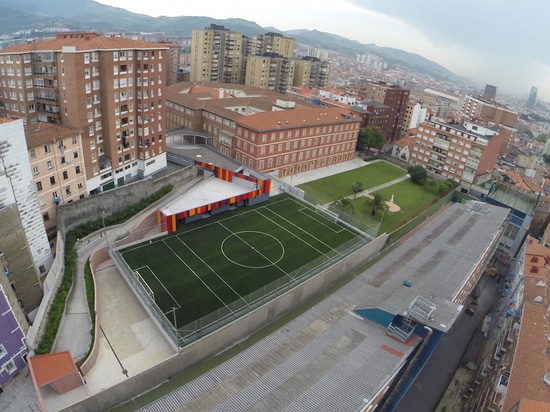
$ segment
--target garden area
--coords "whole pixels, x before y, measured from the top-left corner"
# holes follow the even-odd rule
[[[376,162],[363,167],[300,185],[299,188],[306,192],[306,198],[311,196],[320,200],[336,213],[349,215],[356,221],[369,221],[369,226],[378,225],[378,233],[391,233],[412,220],[454,190],[457,183],[451,180],[437,181],[427,176],[427,172],[420,166],[413,166],[406,170],[386,162]],[[402,177],[410,173],[410,178],[396,182],[386,187],[371,191],[368,190],[391,182]],[[364,191],[370,192],[365,195]]]

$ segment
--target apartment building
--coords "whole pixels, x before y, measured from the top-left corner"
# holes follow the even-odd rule
[[[391,122],[391,126],[388,132],[385,133],[386,141],[391,142],[399,139],[402,135],[402,127],[409,98],[410,90],[401,87],[396,85],[392,85],[385,82],[379,82],[377,83],[367,83],[360,91],[361,96],[362,94],[364,100],[371,101],[375,101],[384,104],[392,109]]]
[[[468,121],[475,121],[476,123],[490,127],[497,127],[505,131],[505,136],[500,153],[505,156],[509,153],[514,140],[517,136],[517,129],[518,113],[507,107],[492,100],[479,96],[466,95],[461,109],[461,113],[464,119]]]
[[[499,130],[491,129],[468,122],[463,125],[457,122],[447,123],[435,121],[421,123],[418,127],[410,159],[411,163],[421,165],[429,171],[447,178],[451,178],[466,186],[472,185],[477,176],[493,170],[498,158],[499,151],[504,137]]]
[[[55,39],[44,42],[10,46],[0,52],[0,115],[12,118],[22,118],[26,124],[48,122],[79,128],[82,132],[82,136],[87,188],[91,194],[112,188],[131,180],[150,175],[166,168],[164,118],[165,114],[164,91],[173,74],[171,68],[174,44],[168,43],[152,43],[118,37],[103,37],[95,33],[64,33],[57,35]]]
[[[223,26],[211,24],[210,28],[192,30],[191,51],[191,62],[190,81],[209,81],[227,83],[235,83],[240,84],[244,82],[244,77],[246,38],[242,33],[232,32]]]
[[[269,55],[265,54],[256,56],[248,56],[247,59],[245,81],[245,85],[249,85],[284,93],[292,87],[296,64],[296,60],[280,57],[277,55]]]
[[[192,35],[190,81],[201,81],[251,85],[283,92],[290,90],[292,86],[327,87],[330,64],[315,57],[294,58],[295,39],[285,37],[277,33],[267,33],[263,35],[248,37],[238,32],[232,32],[223,26],[212,24],[209,28],[193,30]]]
[[[167,88],[167,124],[169,129],[181,129],[181,135],[201,144],[206,144],[252,168],[282,177],[353,159],[361,118],[347,108],[327,108],[308,102],[297,96],[278,93],[252,86],[189,82],[176,84]]]
[[[547,241],[546,237],[540,242],[528,235],[513,264],[501,290],[501,297],[496,304],[490,325],[485,332],[485,340],[476,375],[465,390],[465,401],[464,410],[474,410],[482,412],[499,411],[550,410],[550,378],[547,361],[548,353],[548,341],[544,320],[547,315],[548,298],[546,290],[550,277],[548,266],[550,259],[550,249],[544,245]]]
[[[72,127],[62,126],[58,124],[38,122],[34,124],[28,125],[24,128],[30,164],[37,193],[38,201],[46,230],[49,236],[54,236],[57,229],[57,211],[58,205],[72,202],[88,196],[86,185],[85,165],[82,146],[82,139],[80,130]]]
[[[0,394],[2,391],[2,387],[27,365],[26,361],[26,357],[28,353],[24,331],[13,310],[18,306],[12,306],[5,292],[2,284],[0,282]]]
[[[363,101],[351,106],[349,109],[358,114],[362,121],[361,127],[373,126],[378,127],[385,136],[390,135],[393,121],[393,112],[392,108],[382,103],[374,101]]]
[[[5,291],[14,293],[14,300],[23,311],[24,315],[28,314],[39,305],[42,295],[41,279],[45,276],[53,262],[53,258],[35,190],[25,139],[23,123],[21,119],[16,120],[2,119],[0,123],[0,253],[3,270],[2,282]]]
[[[305,57],[300,59],[296,59],[296,66],[293,84],[295,86],[307,86],[312,88],[327,87],[330,71],[330,63],[314,57]]]
[[[295,39],[285,37],[278,33],[270,32],[263,35],[256,35],[246,39],[245,54],[248,56],[254,55],[259,56],[266,54],[276,54],[282,57],[289,58],[294,57]]]

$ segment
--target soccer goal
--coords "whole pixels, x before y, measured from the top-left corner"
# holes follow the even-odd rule
[[[332,219],[334,219],[334,222],[337,223],[339,218],[338,214],[334,212],[331,211],[325,207],[321,205],[317,204],[315,207],[315,211],[318,213],[324,214]]]
[[[137,281],[137,282],[145,292],[153,301],[154,302],[155,300],[153,291],[147,283],[140,274],[138,270],[134,270],[133,273]]]

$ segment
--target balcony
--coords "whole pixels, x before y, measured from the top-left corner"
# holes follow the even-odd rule
[[[100,156],[99,161],[99,165],[101,173],[102,172],[112,169],[112,163],[111,159],[105,156]]]

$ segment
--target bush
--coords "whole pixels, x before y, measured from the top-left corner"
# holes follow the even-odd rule
[[[92,221],[86,222],[73,229],[66,233],[64,253],[64,265],[65,269],[61,283],[53,300],[50,309],[47,314],[46,326],[44,334],[35,351],[36,355],[50,353],[56,338],[59,327],[64,312],[68,294],[72,286],[77,264],[77,253],[74,247],[77,239],[82,238],[102,228],[103,228],[103,218]],[[135,204],[113,214],[105,217],[105,226],[119,224],[124,222],[137,213],[157,201],[173,189],[173,185],[167,185],[148,197]],[[87,303],[93,307],[93,293],[87,292],[87,297],[92,300]],[[93,308],[89,313],[93,315]]]

